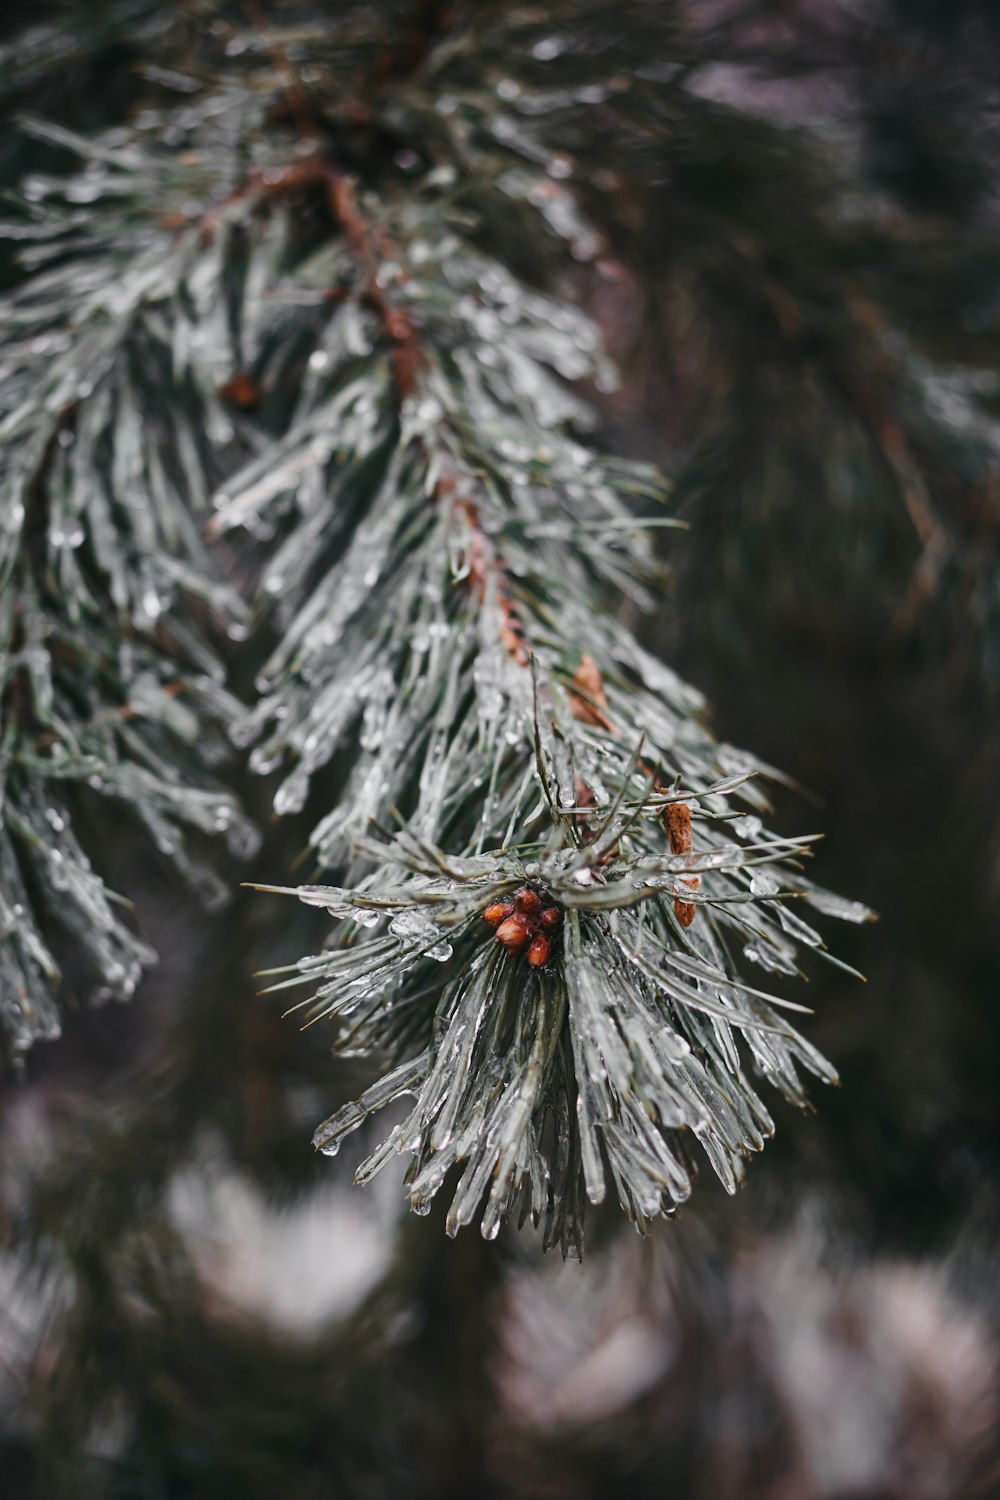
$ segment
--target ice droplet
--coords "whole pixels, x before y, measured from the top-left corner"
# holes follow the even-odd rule
[[[282,817],[301,811],[307,799],[309,788],[309,777],[300,770],[295,772],[285,780],[275,794],[273,805],[275,813]]]
[[[428,917],[414,910],[405,910],[395,915],[390,923],[390,932],[402,941],[415,943],[419,945],[428,944],[425,955],[443,963],[452,956],[453,950],[451,943],[439,937],[439,929]]]
[[[395,936],[403,940],[420,941],[429,936],[433,936],[436,931],[433,923],[427,918],[415,910],[404,910],[395,915],[390,922],[390,932]]]
[[[872,912],[864,903],[839,897],[821,889],[810,888],[807,894],[807,900],[815,909],[826,915],[857,923],[872,920]]]
[[[162,602],[155,590],[150,587],[143,592],[141,603],[143,612],[150,622],[156,622],[163,610]]]
[[[360,926],[367,928],[375,927],[380,919],[378,912],[365,908],[355,907],[350,910],[350,917]]]
[[[763,829],[763,822],[759,816],[750,814],[737,819],[733,825],[734,831],[742,837],[751,840],[758,838]]]
[[[774,961],[764,948],[753,943],[746,943],[743,949],[744,956],[751,962],[755,963],[770,972],[782,972],[782,966]]]
[[[86,535],[80,525],[67,530],[55,528],[50,532],[50,539],[54,547],[74,550],[82,545]]]
[[[256,775],[266,775],[271,773],[279,767],[282,758],[280,752],[273,754],[269,753],[264,747],[257,747],[251,754],[249,758],[249,769]]]
[[[337,888],[317,885],[306,885],[298,886],[296,892],[300,900],[306,904],[325,909],[331,916],[340,919],[353,915],[353,908],[341,898],[341,894]]]

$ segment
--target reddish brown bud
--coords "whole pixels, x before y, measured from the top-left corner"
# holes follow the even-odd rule
[[[692,821],[689,806],[685,803],[671,803],[664,808],[663,823],[672,853],[677,854],[690,853],[693,849]],[[674,902],[675,917],[682,927],[690,926],[696,915],[696,904],[676,898]],[[701,884],[698,875],[687,879],[683,883],[693,890],[698,890]]]
[[[221,399],[241,408],[248,409],[255,407],[260,401],[263,393],[260,385],[244,372],[238,372],[218,387],[216,393]]]
[[[675,854],[691,851],[693,846],[691,814],[687,803],[667,803],[663,813],[663,824],[669,840],[671,851]]]
[[[514,908],[513,902],[508,899],[493,903],[485,909],[482,915],[485,921],[494,927],[512,915]]]
[[[515,915],[501,922],[496,931],[496,939],[508,952],[515,953],[520,952],[528,941],[530,934],[530,929],[523,919]]]
[[[518,912],[530,919],[536,918],[541,910],[542,904],[541,897],[527,886],[517,891],[514,896],[514,903]]]
[[[552,933],[561,925],[562,915],[560,910],[553,905],[544,909],[541,913],[539,920],[539,925],[547,932]]]
[[[527,953],[528,964],[534,968],[543,966],[549,959],[551,951],[551,940],[547,935],[541,934],[532,941]]]

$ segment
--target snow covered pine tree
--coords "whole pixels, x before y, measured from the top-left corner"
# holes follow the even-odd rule
[[[589,112],[664,86],[635,74],[646,32],[662,32],[670,7],[585,4],[559,7],[559,32],[533,7],[430,5],[394,33],[399,6],[286,7],[266,25],[205,2],[168,16],[156,5],[116,5],[26,49],[27,70],[108,42],[138,50],[147,94],[129,122],[88,138],[33,118],[24,128],[83,167],[25,180],[4,230],[19,245],[21,278],[3,306],[0,568],[4,698],[0,864],[0,1005],[11,1049],[57,1034],[59,990],[129,995],[151,954],[120,914],[87,819],[124,803],[167,857],[216,898],[221,885],[191,845],[220,830],[244,854],[256,834],[220,778],[229,737],[262,775],[282,771],[274,813],[326,807],[310,838],[315,867],[338,884],[266,885],[330,913],[338,924],[326,949],[266,975],[266,994],[305,987],[294,1013],[332,1024],[338,1052],[382,1059],[383,1077],[318,1128],[314,1143],[329,1154],[373,1112],[406,1096],[414,1101],[356,1174],[365,1183],[398,1152],[410,1155],[406,1192],[418,1214],[450,1180],[449,1231],[478,1219],[487,1237],[518,1210],[566,1253],[582,1251],[584,1207],[613,1191],[639,1229],[690,1194],[693,1140],[730,1191],[773,1126],[755,1076],[804,1104],[799,1068],[831,1082],[835,1072],[784,1017],[798,1008],[752,975],[796,975],[801,951],[834,961],[801,909],[861,922],[868,909],[817,889],[801,870],[811,841],[766,831],[765,766],[710,736],[700,695],[642,647],[621,617],[659,604],[650,529],[671,524],[657,473],[598,451],[581,386],[606,391],[614,380],[594,326],[570,299],[581,266],[614,274],[571,153]],[[271,641],[248,709],[225,687],[226,660]],[[235,563],[261,581],[249,605],[221,577]]]

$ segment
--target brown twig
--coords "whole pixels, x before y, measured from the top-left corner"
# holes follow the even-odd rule
[[[469,584],[479,601],[485,600],[490,578],[494,583],[498,607],[501,615],[500,639],[508,653],[520,667],[528,667],[529,657],[518,607],[512,596],[506,572],[495,546],[483,529],[476,504],[471,498],[457,495],[457,482],[453,474],[445,470],[437,479],[436,494],[438,501],[452,504],[456,513],[465,523],[469,533],[468,554]]]
[[[568,695],[570,710],[578,721],[603,729],[614,737],[618,733],[607,712],[608,702],[598,666],[588,654],[584,654],[574,675],[573,688]],[[664,807],[661,821],[673,854],[692,853],[693,839],[690,809],[685,802],[673,802]],[[682,927],[690,926],[696,915],[696,904],[677,897],[674,902],[674,914]],[[582,807],[596,806],[596,798],[584,779],[577,776],[575,790],[578,805]],[[683,884],[693,890],[699,889],[699,876],[683,877]],[[641,759],[637,764],[642,775],[653,776],[653,770]],[[661,793],[667,790],[659,780],[654,779],[654,790]]]
[[[329,168],[325,177],[330,205],[365,281],[364,299],[378,312],[385,332],[392,343],[392,360],[398,398],[403,401],[413,394],[420,371],[427,365],[420,345],[418,331],[408,310],[395,305],[378,279],[378,266],[390,259],[402,264],[403,258],[384,232],[369,224],[360,208],[351,179]],[[485,598],[489,582],[492,578],[501,615],[500,640],[518,666],[527,667],[529,659],[523,628],[503,564],[497,550],[481,524],[478,508],[472,498],[459,494],[456,476],[447,466],[438,475],[435,494],[439,502],[452,504],[455,514],[463,520],[468,530],[469,585],[481,602]]]
[[[393,346],[392,359],[399,399],[406,399],[414,390],[418,373],[424,362],[413,321],[408,311],[393,304],[378,280],[378,265],[393,257],[393,248],[385,236],[373,230],[359,209],[353,184],[348,177],[328,167],[326,174],[327,193],[332,213],[343,230],[352,253],[365,279],[364,299],[378,312],[384,329]]]

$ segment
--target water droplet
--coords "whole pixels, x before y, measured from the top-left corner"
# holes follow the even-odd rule
[[[309,777],[302,770],[297,770],[283,782],[276,792],[273,804],[275,811],[280,817],[300,812],[305,804],[309,789]]]
[[[360,926],[366,928],[372,928],[379,922],[380,917],[378,912],[365,908],[355,907],[350,910],[350,917]]]
[[[403,940],[421,941],[429,935],[433,936],[437,930],[429,919],[417,911],[408,909],[397,913],[390,922],[389,929],[393,935]]]
[[[341,893],[337,888],[306,884],[296,888],[296,893],[302,902],[324,909],[332,916],[339,919],[353,915],[353,908],[341,899]]]
[[[143,593],[141,602],[143,611],[147,619],[152,622],[158,619],[163,610],[162,600],[152,588],[148,588]]]
[[[249,768],[256,775],[267,775],[277,769],[281,762],[281,754],[268,752],[265,747],[259,746],[249,756]]]

